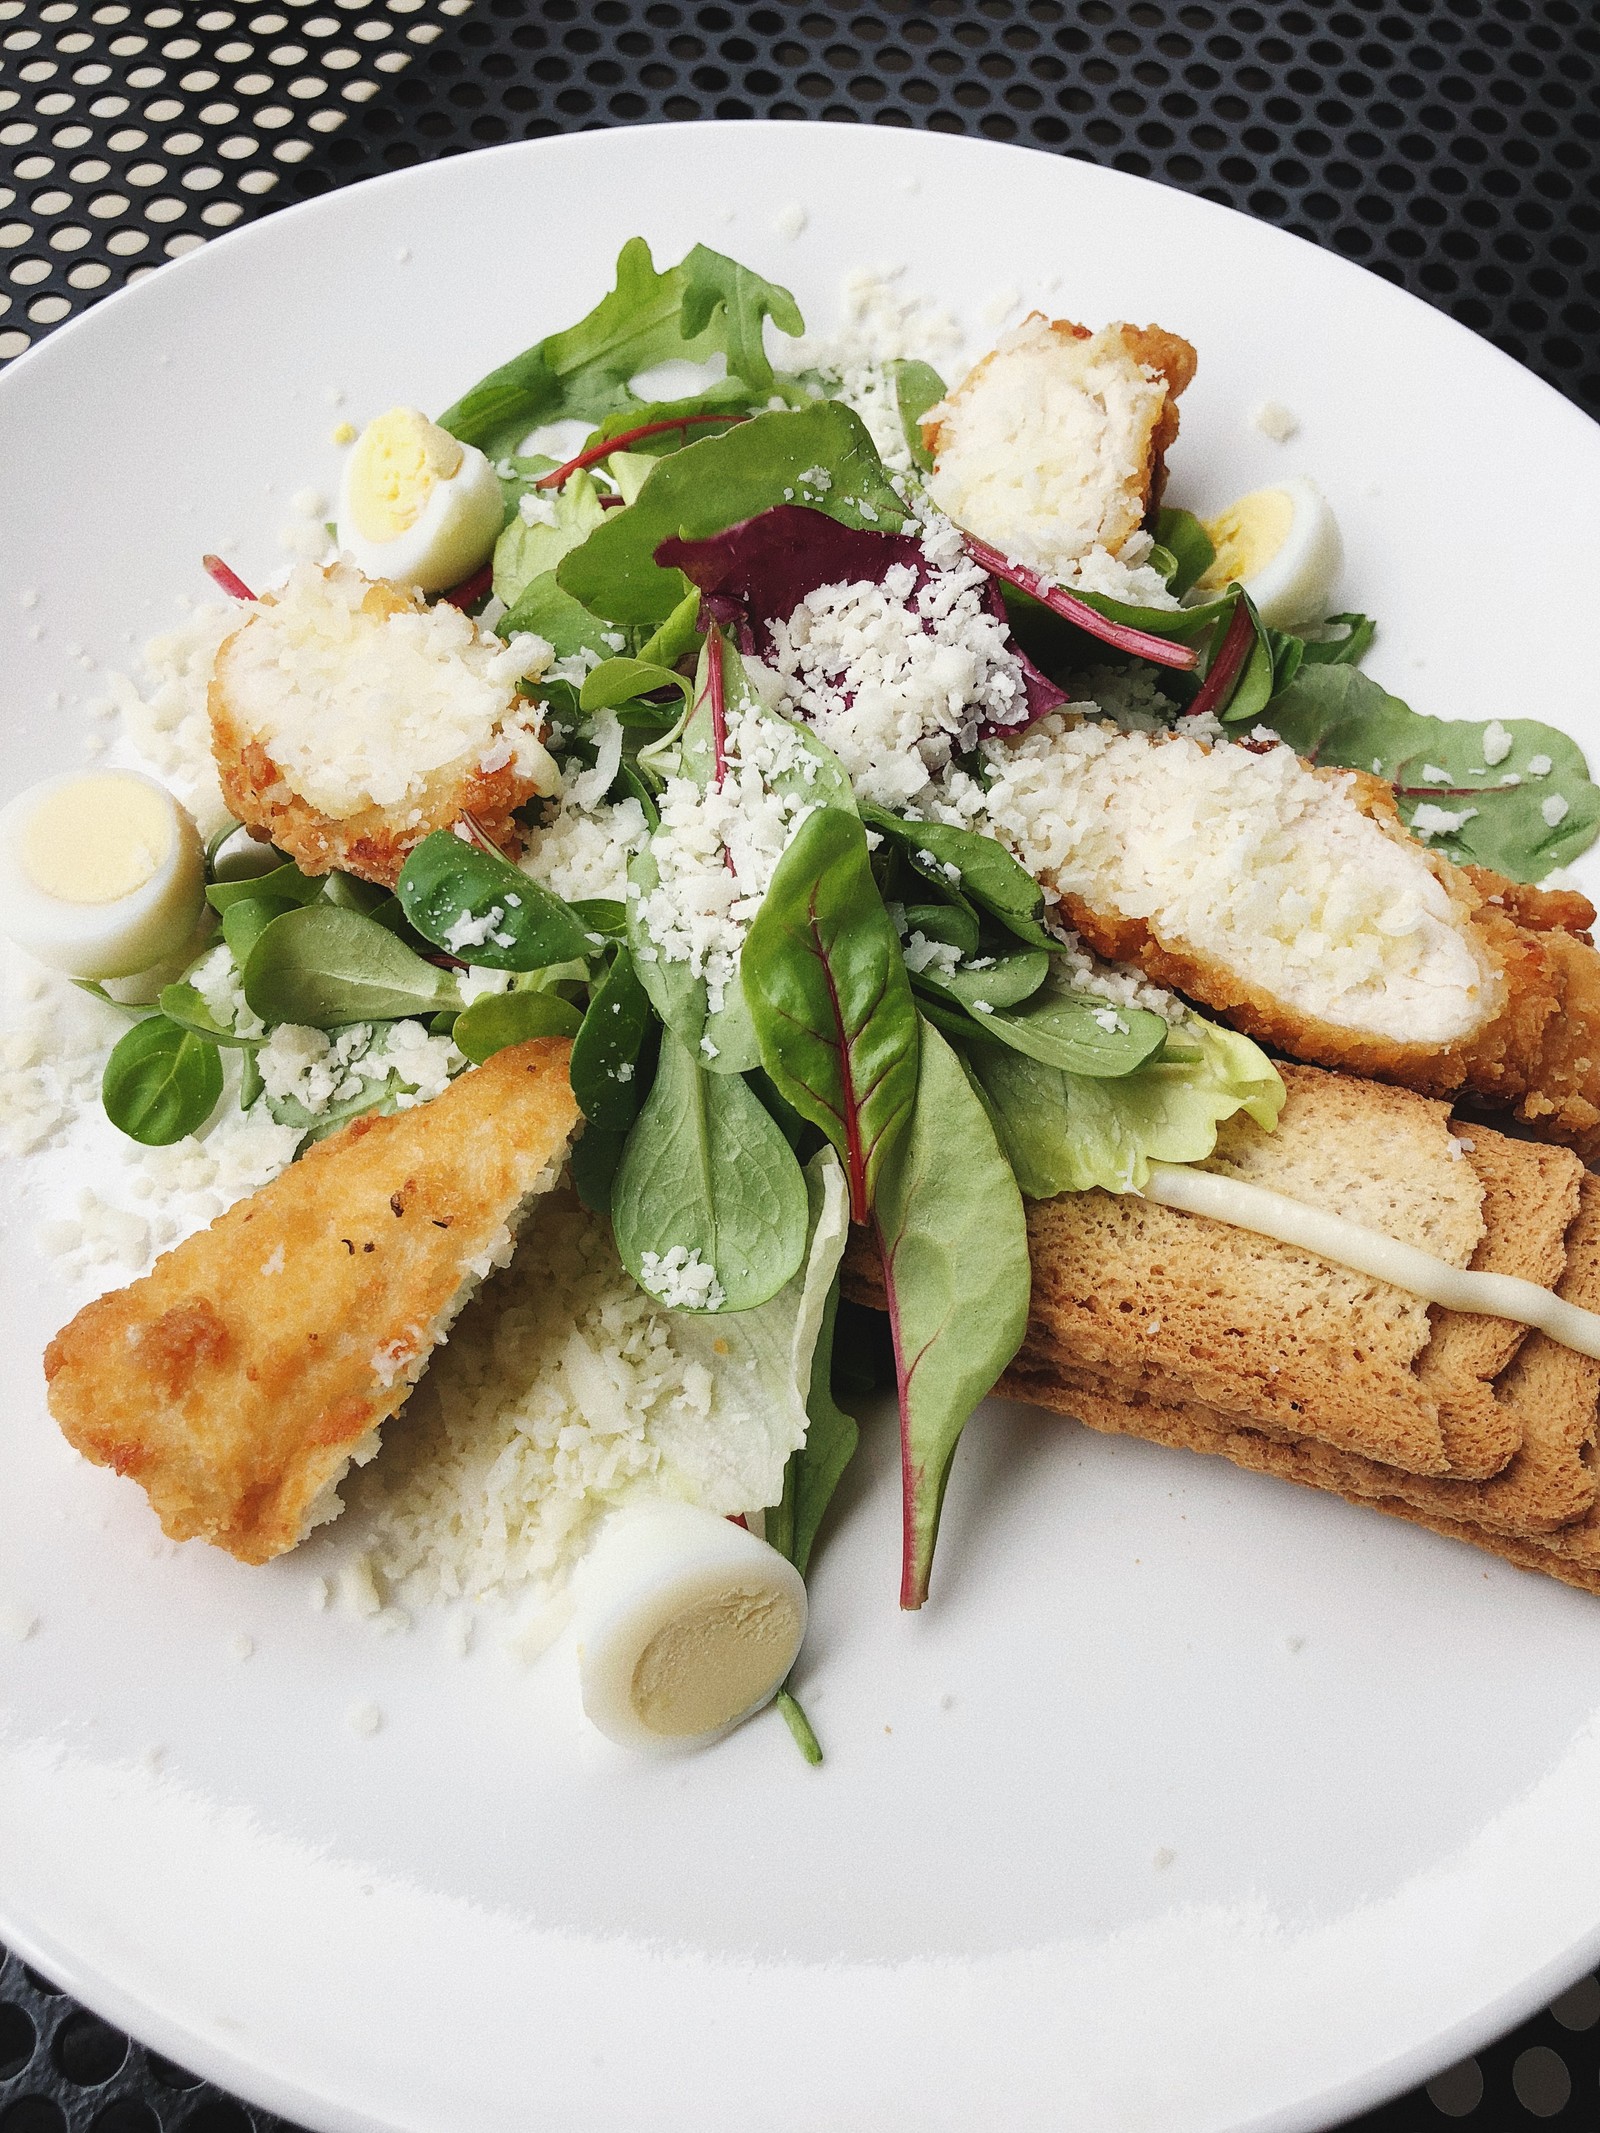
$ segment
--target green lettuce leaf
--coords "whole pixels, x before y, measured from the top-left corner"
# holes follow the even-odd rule
[[[1402,817],[1411,826],[1424,807],[1459,819],[1449,828],[1424,813],[1421,826],[1437,825],[1423,840],[1455,862],[1483,865],[1521,882],[1536,882],[1588,849],[1600,828],[1600,797],[1580,748],[1563,733],[1541,722],[1514,718],[1499,722],[1511,745],[1498,763],[1486,762],[1485,745],[1492,722],[1445,720],[1417,713],[1348,664],[1306,664],[1265,709],[1262,720],[1308,761],[1372,772],[1394,785]]]
[[[1072,1074],[1008,1049],[976,1044],[965,1055],[988,1101],[989,1111],[1019,1186],[1026,1195],[1039,1199],[1098,1187],[1115,1192],[1143,1189],[1151,1161],[1197,1162],[1214,1152],[1218,1124],[1242,1111],[1270,1131],[1285,1098],[1281,1080],[1267,1056],[1247,1037],[1192,1016],[1174,1030],[1172,1049],[1198,1053],[1193,1059],[1167,1057],[1114,1080]]]
[[[570,478],[559,491],[543,491],[537,499],[553,513],[551,522],[527,522],[519,512],[510,519],[497,539],[493,559],[493,591],[512,610],[533,581],[550,572],[567,552],[581,544],[604,518],[597,488],[589,473],[581,471]]]

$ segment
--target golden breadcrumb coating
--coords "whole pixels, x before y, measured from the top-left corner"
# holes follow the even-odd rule
[[[500,1052],[429,1103],[385,1117],[361,1116],[160,1260],[148,1276],[91,1302],[49,1343],[44,1360],[51,1410],[67,1439],[91,1460],[139,1481],[172,1539],[204,1538],[250,1564],[270,1561],[340,1509],[332,1491],[377,1428],[402,1406],[450,1322],[485,1273],[509,1256],[513,1228],[530,1196],[550,1186],[578,1114],[567,1081],[568,1042],[542,1038]]]
[[[1149,922],[1094,906],[1075,894],[1062,897],[1062,914],[1090,947],[1110,960],[1136,964],[1150,976],[1293,1059],[1394,1083],[1433,1095],[1472,1098],[1511,1110],[1540,1137],[1574,1147],[1586,1162],[1600,1163],[1600,955],[1589,940],[1595,907],[1581,894],[1516,884],[1486,868],[1457,866],[1429,851],[1427,863],[1448,894],[1462,931],[1470,936],[1494,975],[1483,1018],[1470,1033],[1450,1045],[1412,1044],[1320,1019],[1285,1002],[1238,970],[1157,933]],[[1352,799],[1364,812],[1414,849],[1387,784],[1367,773],[1329,772],[1328,777],[1353,778]]]
[[[410,852],[424,837],[469,815],[490,841],[511,859],[521,854],[526,832],[513,813],[540,792],[539,782],[518,768],[515,759],[492,771],[473,766],[434,773],[402,809],[373,805],[337,817],[325,813],[294,790],[266,748],[242,729],[229,698],[231,662],[254,620],[253,616],[219,648],[208,695],[213,751],[228,809],[252,834],[289,854],[304,873],[315,876],[337,869],[392,888]],[[373,618],[424,611],[425,605],[386,581],[371,582],[360,605]],[[258,605],[274,605],[270,593]]]

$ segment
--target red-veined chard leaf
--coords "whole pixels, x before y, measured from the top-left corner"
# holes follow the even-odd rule
[[[853,1220],[864,1222],[873,1204],[882,1167],[909,1122],[917,1086],[918,1022],[896,932],[876,888],[861,822],[840,808],[822,807],[804,821],[780,861],[744,944],[741,961],[743,984],[765,1070],[788,1103],[826,1135],[845,1162]]]
[[[917,1608],[925,1599],[951,1461],[963,1426],[1019,1348],[1026,1326],[1032,1282],[1022,1198],[984,1107],[954,1052],[936,1030],[924,1024],[921,1034],[921,1067],[911,1125],[882,1168],[875,1216],[894,1342],[901,1417],[903,1510],[902,1607]]]

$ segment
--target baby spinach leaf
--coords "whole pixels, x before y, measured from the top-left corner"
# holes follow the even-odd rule
[[[157,1012],[153,1003],[124,1001],[113,997],[101,981],[73,977],[70,982],[75,988],[99,1001],[130,1021],[142,1020]]]
[[[392,1020],[461,1005],[453,976],[423,960],[373,918],[325,905],[288,911],[271,922],[256,941],[242,973],[243,990],[252,1011],[267,1023],[293,1022],[330,1030],[353,1022]]]
[[[390,923],[390,916],[398,916],[392,893],[383,887],[354,875],[334,871],[324,878],[326,900],[340,908],[353,910],[379,918],[381,922]]]
[[[668,1031],[663,1037],[655,1081],[626,1143],[613,1186],[612,1219],[618,1252],[631,1275],[651,1294],[643,1263],[648,1253],[663,1261],[680,1246],[714,1271],[723,1292],[723,1309],[749,1310],[767,1301],[795,1275],[805,1255],[809,1222],[804,1176],[779,1128],[740,1077],[705,1074],[687,1049]]]
[[[223,1091],[223,1072],[217,1044],[159,1013],[134,1024],[111,1050],[102,1075],[102,1100],[110,1121],[132,1139],[146,1146],[166,1146],[198,1131],[212,1113]]]
[[[268,924],[286,912],[299,907],[288,898],[268,896],[243,899],[229,904],[222,914],[222,934],[236,965],[241,971],[250,951]]]
[[[975,958],[979,953],[980,929],[976,914],[963,900],[904,906],[908,937],[920,933],[924,939],[955,947],[965,961]]]
[[[164,987],[158,996],[158,1011],[180,1027],[189,1030],[215,1044],[252,1050],[262,1041],[259,1037],[244,1037],[217,1019],[204,997],[192,983],[181,981]]]
[[[937,1031],[924,1024],[921,1034],[921,1068],[910,1126],[883,1166],[875,1215],[895,1346],[902,1428],[903,1536],[901,1606],[918,1608],[925,1598],[951,1459],[964,1423],[1017,1351],[1026,1327],[1032,1281],[1022,1197],[983,1106],[955,1054]]]
[[[666,619],[654,630],[640,647],[637,656],[643,661],[671,668],[698,652],[700,640],[699,621],[701,601],[698,588],[691,587]]]
[[[625,1132],[637,1115],[643,1093],[639,1065],[652,1020],[649,999],[635,972],[627,947],[619,947],[611,964],[594,991],[573,1047],[569,1076],[573,1094],[591,1127],[611,1132]]]
[[[694,684],[674,669],[640,658],[614,656],[604,660],[586,676],[579,693],[580,708],[586,712],[617,707],[633,699],[672,689],[679,700],[660,707],[663,724],[671,725],[694,705]]]
[[[585,927],[591,949],[597,947],[605,940],[619,940],[626,937],[626,908],[623,902],[609,899],[590,899],[573,901],[568,907]]]
[[[396,891],[408,922],[428,941],[481,967],[527,971],[591,953],[585,925],[562,900],[500,856],[468,843],[445,830],[427,836],[410,854],[399,877]]]
[[[241,1112],[247,1111],[264,1095],[265,1085],[255,1048],[251,1048],[242,1054],[238,1101]]]
[[[649,846],[629,862],[628,941],[635,975],[660,1021],[710,1070],[720,1074],[744,1074],[760,1062],[760,1052],[741,993],[738,972],[726,988],[721,1007],[710,1009],[707,979],[694,973],[688,960],[670,960],[661,953],[644,920],[643,904],[659,885],[659,868]],[[715,1050],[708,1054],[702,1044],[708,1038]]]
[[[528,493],[531,500],[506,524],[495,545],[493,560],[493,590],[512,609],[536,579],[554,570],[561,557],[582,542],[604,517],[597,487],[587,471],[579,471],[558,490]],[[530,509],[536,514],[531,520],[524,514]]]
[[[793,310],[792,298],[768,285],[731,289],[724,269],[734,266],[699,247],[677,266],[658,273],[645,240],[635,237],[622,246],[613,290],[577,325],[549,336],[483,379],[441,417],[441,426],[494,457],[513,450],[533,427],[561,418],[599,421],[619,409],[640,405],[628,384],[635,375],[671,360],[703,361],[719,351],[728,355],[730,370],[749,360],[752,312],[764,310],[781,324]],[[691,288],[695,291],[693,310],[686,304]]]
[[[667,539],[702,540],[784,502],[798,502],[851,527],[898,531],[906,516],[861,419],[840,402],[821,400],[799,410],[761,414],[735,429],[691,445],[659,461],[633,506],[610,514],[585,542],[560,561],[558,582],[590,609],[623,624],[660,624],[686,599],[683,573],[657,564],[656,550]]]
[[[1050,947],[1050,938],[1039,921],[1044,899],[1040,886],[995,838],[979,832],[935,823],[910,821],[873,805],[862,805],[862,820],[872,829],[892,840],[925,879],[964,895],[1019,938],[1037,947]]]
[[[853,1219],[864,1220],[874,1202],[880,1171],[909,1121],[917,1083],[917,1018],[896,932],[877,891],[860,822],[840,808],[823,806],[805,820],[782,857],[745,941],[740,967],[764,1067],[784,1099],[828,1137],[845,1163]]]
[[[1600,797],[1580,748],[1562,732],[1541,722],[1517,719],[1486,722],[1440,719],[1417,713],[1356,668],[1344,664],[1303,666],[1293,683],[1267,706],[1262,721],[1313,763],[1369,770],[1393,784],[1403,821],[1415,826],[1420,809],[1430,809],[1416,835],[1457,863],[1482,865],[1522,882],[1537,881],[1587,850],[1600,828]],[[1491,765],[1485,757],[1486,742],[1501,758]]]
[[[1359,665],[1375,638],[1377,625],[1374,619],[1358,612],[1350,611],[1327,617],[1321,631],[1333,633],[1301,638],[1301,664]]]
[[[233,904],[263,898],[277,898],[288,904],[307,905],[322,899],[332,877],[309,877],[290,862],[265,873],[210,883],[205,892],[207,900],[217,912],[226,913]]]
[[[1172,560],[1173,568],[1168,577],[1168,588],[1177,598],[1189,591],[1214,561],[1214,546],[1202,523],[1194,514],[1180,508],[1164,507],[1158,511],[1155,532],[1156,541]]]
[[[889,366],[895,387],[897,411],[903,435],[915,465],[924,473],[932,470],[933,460],[922,439],[921,423],[928,410],[945,397],[946,387],[938,373],[928,364],[914,359],[898,359]]]
[[[558,994],[543,990],[510,992],[478,998],[455,1019],[452,1034],[457,1047],[477,1065],[499,1051],[532,1038],[548,1036],[575,1037],[583,1020],[580,1010]]]
[[[836,1276],[828,1296],[813,1355],[807,1398],[808,1428],[805,1442],[788,1460],[780,1503],[766,1510],[765,1538],[805,1576],[816,1537],[829,1503],[859,1444],[859,1425],[833,1398],[831,1380],[832,1358],[841,1284]]]
[[[769,316],[780,331],[794,338],[804,333],[804,321],[791,293],[727,257],[697,243],[684,262],[686,281],[681,317],[682,331],[691,338],[711,332],[726,356],[728,370],[759,394],[771,392],[775,376],[764,346],[764,322]]]

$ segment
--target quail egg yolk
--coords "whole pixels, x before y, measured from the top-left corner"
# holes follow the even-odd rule
[[[1247,583],[1258,576],[1283,548],[1295,519],[1294,499],[1284,488],[1267,488],[1242,496],[1213,519],[1202,522],[1215,551],[1213,560],[1197,583],[1204,590],[1220,590],[1235,580]]]
[[[41,892],[65,902],[86,905],[108,904],[129,896],[145,886],[170,859],[176,834],[170,805],[163,794],[139,781],[111,775],[89,776],[47,793],[26,823],[19,855],[25,874]]]
[[[389,542],[410,529],[421,515],[436,484],[450,480],[460,469],[464,454],[461,442],[413,408],[397,407],[370,422],[353,449],[345,497],[357,532],[366,540],[376,543]]]

